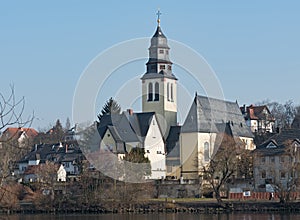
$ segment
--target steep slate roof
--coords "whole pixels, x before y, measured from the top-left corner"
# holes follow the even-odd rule
[[[155,114],[154,112],[140,113],[134,113],[130,114],[127,112],[123,112],[122,114],[106,115],[103,116],[98,126],[98,130],[101,138],[103,138],[107,129],[111,132],[116,142],[143,142],[145,137],[147,134],[151,121]]]
[[[230,127],[231,133],[235,136],[250,137],[254,137],[249,128],[246,124],[243,116],[237,103],[235,102],[231,102],[213,98],[208,98],[210,97],[196,95],[193,102],[186,119],[182,127],[181,132],[186,133],[190,132],[211,133],[215,133],[224,132],[226,128],[226,122]]]
[[[287,141],[297,141],[300,145],[300,129],[284,129],[286,130],[282,130],[281,132],[274,135],[266,141],[260,145],[255,148],[254,153],[259,153],[265,156],[278,155],[285,153],[285,150],[287,146],[285,145]],[[277,147],[274,147],[268,148],[268,146],[271,142],[273,144]]]
[[[179,140],[181,128],[181,126],[171,126],[170,129],[169,134],[166,141],[167,155],[166,165],[170,166],[174,165],[176,166],[180,165],[180,147]]]
[[[266,141],[262,144],[262,147],[265,143],[269,143],[271,140],[276,142],[279,145],[283,145],[286,141],[290,140],[291,141],[298,140],[299,142],[300,138],[300,129],[284,129],[279,132],[280,133],[275,134],[272,136]]]
[[[62,144],[59,143],[55,144],[45,144],[35,145],[31,152],[30,152],[22,158],[19,162],[20,163],[26,162],[26,163],[31,160],[38,160],[42,163],[48,160],[51,161],[59,162],[68,157],[83,157],[83,155],[78,145],[74,144],[70,145],[71,144]]]

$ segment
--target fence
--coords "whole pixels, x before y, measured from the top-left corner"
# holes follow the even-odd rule
[[[279,198],[278,193],[273,193],[273,197],[271,192],[245,192],[243,193],[229,193],[229,199],[240,200],[254,200],[252,199],[259,200],[266,200],[277,199]],[[296,200],[300,198],[300,192],[291,192],[290,195],[290,199],[292,200]]]

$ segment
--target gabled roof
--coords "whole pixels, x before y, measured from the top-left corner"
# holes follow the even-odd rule
[[[287,146],[286,145],[289,141],[293,142],[297,141],[299,144],[300,134],[300,129],[286,129],[281,131],[281,132],[274,135],[256,148],[255,153],[260,153],[265,156],[269,155],[273,155],[282,154],[284,153]]]
[[[41,162],[50,161],[54,161],[54,160],[58,162],[65,158],[67,154],[68,155],[72,154],[80,156],[82,153],[77,144],[73,143],[74,144],[62,143],[59,143],[55,144],[45,144],[35,145],[31,151],[22,158],[19,162],[20,163],[31,161],[40,160]]]
[[[289,141],[300,140],[300,129],[284,129],[277,133],[272,136],[266,141],[261,145],[263,145],[271,141],[275,141],[278,145],[282,145],[287,141]]]
[[[264,120],[275,121],[275,120],[271,113],[269,109],[266,105],[258,106],[251,105],[247,107],[246,106],[246,110],[245,107],[240,107],[240,108],[242,112],[245,116],[246,119],[255,120]]]
[[[33,138],[38,135],[38,133],[35,129],[31,128],[17,127],[9,127],[3,132],[1,138],[8,139],[12,139],[10,138],[17,139],[24,133],[28,138]]]
[[[215,133],[224,132],[226,128],[226,122],[230,127],[231,131],[234,136],[254,137],[249,128],[246,124],[243,116],[237,103],[235,102],[231,102],[213,98],[208,98],[210,97],[196,95],[193,102],[186,119],[182,127],[182,132],[185,133],[193,132],[208,133]]]
[[[98,130],[101,138],[103,138],[108,128],[109,132],[110,131],[116,142],[143,142],[148,132],[149,127],[152,120],[155,114],[154,112],[140,113],[134,113],[130,114],[126,112],[120,114],[104,115],[98,125]]]

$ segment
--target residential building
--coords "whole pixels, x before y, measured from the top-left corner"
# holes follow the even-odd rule
[[[249,126],[252,132],[255,133],[271,133],[275,132],[275,127],[274,129],[275,123],[275,119],[272,115],[269,109],[266,105],[258,106],[251,105],[246,107],[245,105],[241,107],[240,108],[242,113],[246,121],[247,126]]]
[[[66,181],[67,173],[63,165],[56,164],[49,169],[50,165],[49,167],[47,164],[41,164],[37,165],[34,165],[28,166],[24,173],[23,177],[23,181],[26,183],[33,182],[42,182],[47,181],[48,185],[51,178],[52,181],[60,182],[64,182]],[[55,176],[53,180],[53,173],[55,173]]]
[[[253,165],[254,169],[255,189],[258,191],[271,191],[277,188],[288,189],[300,176],[299,162],[300,162],[300,129],[285,129],[276,134],[262,144],[258,146],[253,152],[253,156],[254,160]]]
[[[63,165],[68,177],[70,176],[79,175],[81,170],[81,163],[85,158],[76,142],[64,142],[66,143],[49,144],[45,144],[35,145],[32,150],[21,159],[18,163],[16,169],[14,173],[22,177],[29,167],[38,166],[41,164],[44,164],[48,162],[52,162],[56,164]],[[29,168],[32,169],[34,168]]]
[[[13,143],[11,142],[15,141],[18,143],[19,147],[23,147],[29,145],[30,147],[31,142],[38,134],[38,133],[35,129],[31,128],[19,127],[9,127],[5,129],[0,138],[1,139],[0,144],[3,143],[8,142]]]
[[[156,179],[160,179],[165,178],[166,169],[165,160],[165,146],[163,136],[159,127],[158,121],[154,112],[139,113],[135,113],[131,110],[129,110],[120,114],[108,115],[104,115],[101,120],[100,124],[98,128],[101,140],[100,149],[105,150],[107,149],[117,155],[120,159],[128,153],[134,148],[139,147],[144,149],[145,157],[149,158],[151,166],[151,176],[145,178]]]

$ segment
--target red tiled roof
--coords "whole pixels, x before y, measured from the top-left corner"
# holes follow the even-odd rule
[[[19,128],[13,127],[8,127],[3,133],[3,137],[7,139],[12,138],[19,138],[22,134],[24,131],[28,138],[33,138],[38,135],[38,133],[35,129],[31,128],[22,128],[24,127]]]
[[[266,116],[267,118],[267,120],[274,120],[274,119],[269,110],[267,106],[266,105],[258,106],[251,105],[246,108],[246,114],[248,119],[255,120],[265,119]],[[268,115],[265,115],[263,112],[265,109],[268,113]]]

